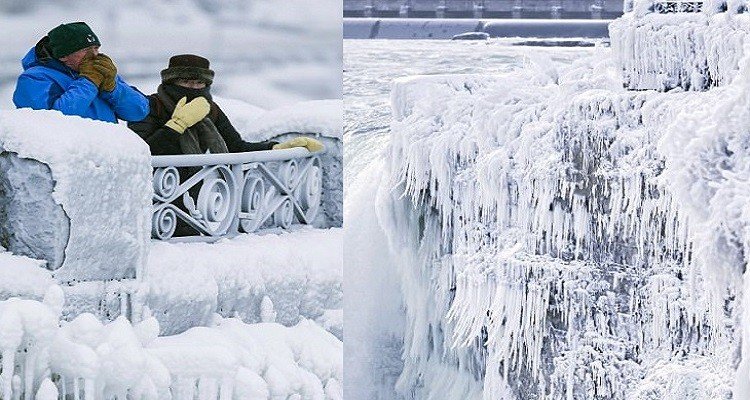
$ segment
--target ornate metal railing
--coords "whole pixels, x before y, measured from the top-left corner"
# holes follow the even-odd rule
[[[687,1],[663,0],[653,2],[653,12],[663,14],[670,13],[694,13],[701,12],[703,5],[703,1]]]
[[[241,153],[159,156],[152,157],[154,195],[153,200],[152,235],[153,239],[184,241],[209,241],[243,232],[251,233],[263,228],[278,227],[287,228],[296,223],[309,224],[314,221],[320,208],[322,193],[322,170],[319,154],[310,152],[302,147],[290,149]]]

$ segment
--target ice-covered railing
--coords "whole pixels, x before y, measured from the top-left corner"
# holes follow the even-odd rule
[[[154,189],[152,227],[152,238],[164,240],[172,238],[177,230],[179,236],[202,240],[214,240],[240,232],[251,233],[265,227],[277,227],[288,228],[295,222],[310,224],[314,221],[320,208],[322,195],[322,175],[321,160],[318,153],[311,153],[302,147],[292,149],[222,154],[153,156],[151,161],[154,168]],[[184,224],[184,229],[178,230]]]
[[[658,0],[653,2],[653,12],[662,14],[675,13],[692,13],[701,11],[704,3],[703,1],[693,1],[671,0]]]

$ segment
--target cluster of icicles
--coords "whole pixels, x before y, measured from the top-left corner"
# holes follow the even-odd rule
[[[50,287],[42,302],[17,298],[0,301],[0,400],[34,399],[39,400],[75,399],[86,400],[120,399],[145,400],[167,399],[178,400],[217,400],[282,398],[296,400],[333,400],[341,398],[341,390],[340,341],[310,321],[303,321],[295,327],[287,327],[274,323],[246,324],[236,319],[217,319],[213,327],[195,327],[179,335],[159,337],[159,324],[155,318],[148,316],[142,321],[133,325],[123,317],[104,324],[92,314],[84,313],[69,322],[61,321],[64,299],[63,289],[55,285]],[[265,320],[273,321],[273,306],[265,299],[260,308]]]
[[[689,93],[668,97],[653,92],[639,93],[592,91],[562,101],[559,108],[548,108],[554,99],[526,105],[518,100],[535,97],[517,93],[508,84],[507,104],[494,104],[494,127],[481,120],[483,101],[467,102],[478,109],[461,110],[460,99],[448,105],[442,119],[457,115],[457,120],[436,124],[405,115],[391,126],[394,134],[390,169],[393,206],[407,200],[414,215],[401,221],[400,231],[416,230],[418,271],[404,278],[404,293],[414,292],[433,300],[426,312],[407,298],[406,365],[401,384],[425,368],[427,358],[437,357],[476,377],[484,386],[484,399],[504,399],[501,388],[509,384],[518,398],[592,398],[625,399],[648,360],[667,359],[675,354],[711,354],[715,349],[732,347],[732,327],[726,325],[724,309],[711,300],[700,269],[691,261],[692,249],[687,218],[657,178],[664,165],[654,147],[659,137],[658,126],[663,126],[679,107],[702,101]],[[485,145],[492,134],[499,147]],[[481,116],[469,121],[460,114]],[[510,109],[506,116],[496,110]]]
[[[750,32],[750,15],[728,12],[715,15],[704,13],[688,13],[667,16],[658,14],[649,14],[641,17],[635,13],[630,13],[612,22],[609,29],[613,52],[622,71],[626,86],[630,89],[642,90],[646,89],[665,90],[677,87],[693,90],[701,90],[729,83],[739,70],[739,63],[745,52],[744,47]]]

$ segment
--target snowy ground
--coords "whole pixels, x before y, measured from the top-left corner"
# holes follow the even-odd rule
[[[496,40],[480,42],[359,40],[344,40],[344,87],[346,188],[345,211],[346,229],[344,254],[348,266],[345,284],[347,313],[344,319],[347,327],[345,392],[347,397],[367,399],[397,399],[393,388],[404,364],[401,359],[403,327],[399,282],[394,277],[400,273],[384,250],[389,248],[386,236],[379,225],[374,202],[384,169],[383,151],[388,142],[391,117],[390,91],[392,80],[403,76],[455,73],[497,73],[513,71],[525,67],[543,69],[570,64],[577,59],[601,52],[606,55],[608,50],[588,48],[546,48],[509,46],[510,41]]]

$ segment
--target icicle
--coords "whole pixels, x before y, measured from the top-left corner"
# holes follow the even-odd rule
[[[268,296],[264,296],[261,302],[260,309],[260,314],[261,322],[267,323],[276,322],[276,313],[274,310],[274,304]]]

